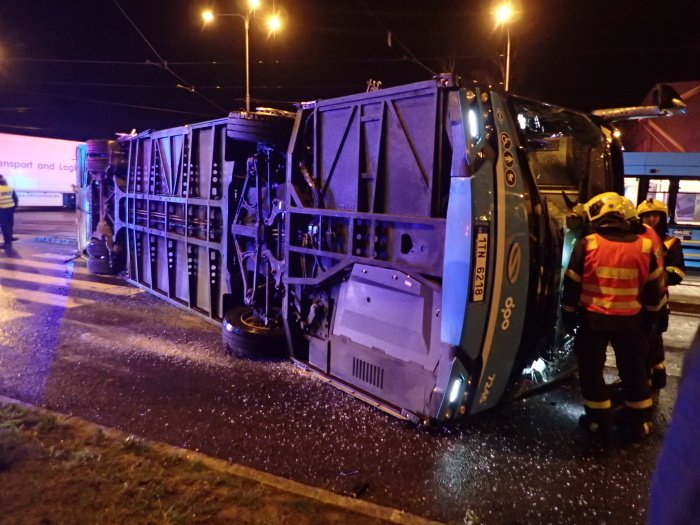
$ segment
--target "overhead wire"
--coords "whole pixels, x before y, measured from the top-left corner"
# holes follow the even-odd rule
[[[196,94],[209,103],[221,111],[226,113],[226,110],[218,104],[212,100],[196,90],[195,86],[191,84],[171,69],[167,61],[162,57],[144,34],[138,27],[121,6],[117,0],[113,0],[113,2],[120,11],[157,57],[160,63],[151,63],[152,65],[156,65],[171,74],[183,84],[185,89],[192,93]]]
[[[574,51],[565,48],[540,50],[534,47],[529,53],[533,56],[565,56],[572,57],[604,54],[608,56],[612,54],[624,54],[663,53],[671,51],[695,51],[700,50],[700,44],[689,44],[684,46],[659,46],[607,47],[603,50],[597,49],[578,49]],[[157,63],[149,60],[139,61],[117,60],[67,59],[5,56],[3,62],[15,62],[108,65],[143,66],[154,66],[162,67],[162,63]],[[333,57],[329,58],[322,58],[287,60],[278,59],[267,61],[263,59],[256,59],[256,64],[292,64],[349,63],[398,62],[406,61],[406,57],[373,58],[361,57],[354,58]],[[228,66],[242,63],[240,61],[214,60],[206,61],[164,61],[169,66],[214,66],[219,65]],[[463,54],[453,57],[457,59],[470,59],[483,58],[480,54]],[[418,60],[434,60],[443,59],[444,55],[443,56],[422,57]],[[392,32],[392,40],[403,46],[402,42]],[[181,82],[190,85],[185,81],[178,77]]]
[[[412,52],[383,22],[365,3],[363,0],[358,0],[359,4],[383,27],[392,42],[396,41],[411,59],[415,63],[427,71],[432,75],[438,74],[430,68],[415,56]]]
[[[3,87],[0,87],[0,91],[24,94],[30,94],[40,96],[60,98],[70,100],[110,105],[155,111],[205,117],[211,118],[212,114],[207,114],[195,112],[141,105],[116,102],[64,95],[54,93],[34,92]]]
[[[100,83],[102,82],[56,81],[33,81],[13,80],[12,83],[22,85],[55,86],[72,86],[97,87],[127,89],[153,89],[164,90],[163,86],[152,84]],[[339,89],[358,88],[356,84],[277,84],[273,85],[263,85],[255,86],[259,89],[306,89],[310,88],[319,89]],[[200,85],[197,89],[218,90],[240,90],[242,86],[236,85]],[[177,89],[179,86],[172,86],[171,89]]]
[[[270,60],[258,59],[255,63],[259,65],[268,65],[321,64],[330,63],[337,64],[360,63],[379,63],[406,62],[409,57],[403,56],[402,57],[374,58],[361,57],[355,58],[340,58],[280,60],[281,59]],[[77,64],[106,65],[147,66],[160,65],[151,61],[136,61],[64,59],[22,58],[7,58],[8,62],[60,63]],[[214,61],[169,61],[168,66],[228,66],[240,64],[240,61]],[[473,59],[480,58],[479,54],[457,56],[458,59]],[[437,60],[445,57],[423,57],[423,60]]]

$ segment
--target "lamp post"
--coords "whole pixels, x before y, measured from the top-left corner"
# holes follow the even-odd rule
[[[509,90],[510,53],[511,43],[509,22],[511,22],[514,15],[514,11],[510,3],[506,2],[498,6],[494,11],[494,15],[497,26],[501,25],[505,27],[507,39],[506,50],[506,59],[504,81],[504,86],[505,92]]]
[[[202,12],[202,18],[205,23],[209,23],[213,21],[215,17],[235,17],[244,20],[245,40],[245,75],[246,79],[245,98],[245,108],[246,112],[250,112],[251,101],[250,88],[250,63],[249,38],[250,20],[255,11],[260,5],[260,0],[248,0],[248,9],[246,14],[234,13],[215,13],[211,10],[206,10]],[[281,26],[281,22],[278,16],[273,14],[267,20],[268,29],[272,32],[279,30]]]

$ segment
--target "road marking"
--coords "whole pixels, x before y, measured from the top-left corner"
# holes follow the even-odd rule
[[[131,287],[125,284],[111,284],[94,281],[90,281],[60,277],[8,269],[0,267],[0,279],[4,279],[24,281],[33,285],[40,285],[57,286],[75,289],[109,294],[113,295],[128,296],[143,293],[140,289]]]

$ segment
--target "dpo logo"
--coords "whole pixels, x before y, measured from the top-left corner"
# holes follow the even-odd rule
[[[516,306],[514,301],[512,297],[508,297],[505,301],[504,308],[501,309],[502,317],[501,329],[506,332],[509,328],[510,323],[510,319],[512,315],[513,310]]]

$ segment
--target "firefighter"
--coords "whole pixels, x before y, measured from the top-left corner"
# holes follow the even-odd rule
[[[619,428],[634,439],[642,439],[650,433],[652,401],[647,378],[648,343],[643,330],[655,318],[662,296],[660,285],[662,270],[653,254],[652,242],[633,232],[630,223],[625,220],[625,199],[612,191],[591,198],[584,207],[593,232],[579,240],[574,247],[565,277],[562,301],[562,318],[567,331],[575,333],[575,351],[578,361],[580,385],[584,401],[585,413],[578,422],[588,433],[606,437],[612,427],[612,406],[609,390],[605,383],[603,373],[608,342],[612,343],[623,387],[624,407],[620,412]]]
[[[658,267],[663,267],[663,253],[661,240],[653,228],[641,221],[637,212],[637,208],[630,199],[623,197],[624,216],[626,221],[631,225],[632,232],[650,240],[652,244],[652,252],[656,258]],[[622,390],[622,382],[619,378],[610,385],[611,389],[612,403],[616,406],[622,402],[623,395]],[[665,293],[665,286],[663,280],[661,280],[661,288]],[[647,370],[651,371],[650,363]]]
[[[665,354],[662,335],[668,328],[669,315],[668,294],[668,286],[678,285],[685,276],[685,269],[684,258],[680,240],[676,237],[668,234],[668,208],[663,202],[650,198],[639,204],[637,211],[639,218],[648,228],[653,230],[662,241],[661,247],[664,272],[664,303],[655,326],[649,337],[650,355],[649,363],[652,389],[660,389],[666,386]]]
[[[0,175],[0,228],[2,232],[4,240],[3,248],[7,250],[11,249],[12,245],[14,221],[14,212],[18,203],[18,198],[15,191],[8,184],[3,175]]]

